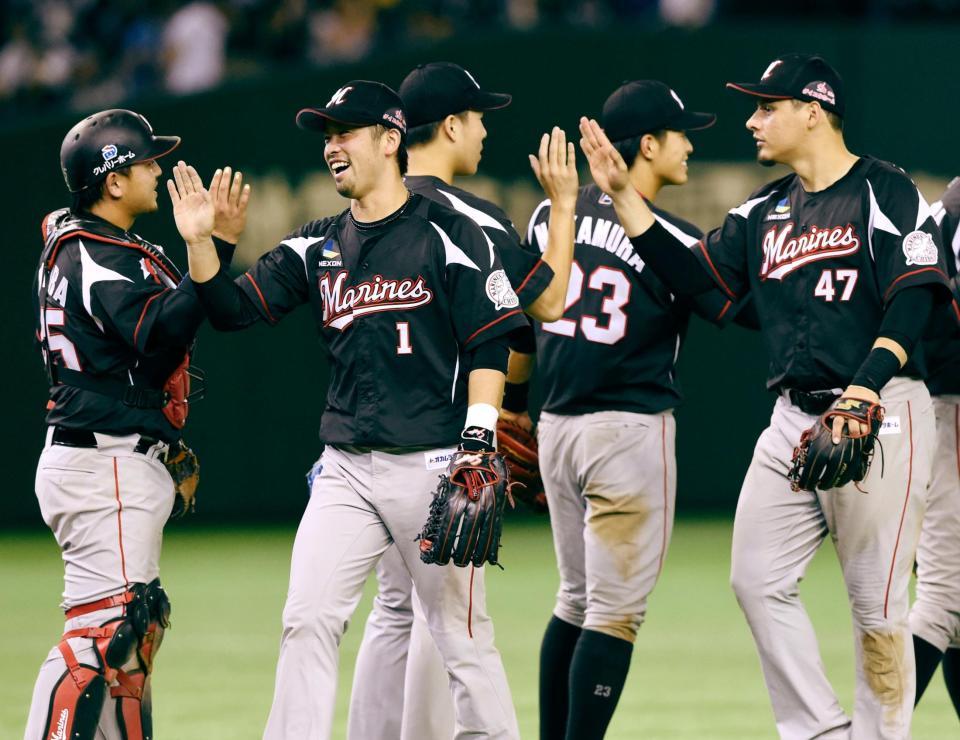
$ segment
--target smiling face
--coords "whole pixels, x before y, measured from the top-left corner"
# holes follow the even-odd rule
[[[354,126],[329,121],[326,126],[324,134],[325,143],[324,156],[333,177],[335,186],[339,194],[347,198],[360,199],[374,189],[384,172],[390,155],[395,150],[389,130],[380,130],[375,126]]]
[[[693,147],[684,131],[666,130],[662,136],[656,138],[656,148],[651,161],[652,172],[665,184],[681,185],[687,182],[688,176],[687,158],[693,151]]]
[[[809,104],[797,104],[791,100],[774,100],[762,99],[758,102],[756,110],[746,123],[756,143],[757,159],[760,164],[768,166],[778,163],[788,164],[802,152],[811,119]]]

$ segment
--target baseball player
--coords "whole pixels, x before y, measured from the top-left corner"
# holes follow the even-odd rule
[[[932,402],[924,384],[922,356],[913,352],[934,303],[947,295],[940,235],[929,206],[903,171],[882,161],[852,154],[842,135],[845,96],[840,76],[821,57],[790,53],[771,62],[758,83],[730,83],[731,88],[757,97],[757,108],[746,124],[755,139],[760,163],[784,163],[794,172],[759,189],[691,251],[657,220],[628,183],[626,167],[595,121],[581,120],[582,143],[597,184],[611,195],[618,215],[637,252],[675,294],[690,295],[717,285],[733,300],[751,292],[770,358],[768,386],[779,394],[768,428],[760,436],[740,494],[733,533],[731,582],[754,637],[780,735],[785,738],[908,738],[914,698],[914,659],[908,628],[908,584],[925,504],[935,434]],[[856,684],[853,720],[843,711],[824,671],[812,626],[799,597],[798,584],[817,549],[828,534],[835,545],[850,599],[855,634]],[[835,445],[866,430],[838,413],[856,405],[855,399],[882,405],[887,414],[879,433],[884,465],[874,464],[862,481],[827,490],[793,490],[788,472],[803,431],[824,423]]]
[[[507,361],[507,334],[525,324],[516,294],[480,230],[467,218],[404,187],[406,121],[400,97],[384,84],[359,80],[340,87],[324,107],[303,109],[296,117],[299,127],[324,133],[324,156],[339,193],[350,200],[350,206],[338,215],[309,222],[286,238],[235,283],[222,271],[210,239],[207,197],[194,172],[179,166],[171,191],[197,209],[187,238],[191,272],[215,328],[236,330],[260,320],[272,325],[300,304],[310,303],[331,362],[331,381],[320,426],[322,471],[316,479],[294,544],[274,698],[265,734],[267,739],[330,738],[337,678],[337,647],[368,575],[393,543],[420,596],[430,630],[443,658],[456,701],[457,738],[517,738],[519,730],[490,620],[470,622],[468,582],[460,569],[423,564],[416,536],[426,520],[435,487],[459,441],[463,449],[491,450]]]
[[[540,737],[544,740],[590,740],[604,737],[624,685],[638,630],[645,617],[647,601],[661,570],[672,530],[676,486],[675,423],[672,411],[682,397],[674,368],[692,308],[689,301],[677,301],[636,255],[615,214],[611,197],[592,184],[580,189],[575,211],[576,231],[574,260],[564,316],[557,321],[537,324],[536,343],[544,400],[538,428],[540,466],[549,507],[560,580],[555,610],[543,638],[540,659]],[[604,127],[628,168],[629,186],[642,193],[659,224],[690,247],[703,236],[696,227],[651,205],[663,187],[687,182],[687,158],[694,150],[685,132],[713,126],[715,115],[688,111],[675,91],[658,80],[626,82],[605,100],[602,116]],[[730,314],[731,301],[716,290],[697,298],[697,312],[715,322]],[[528,225],[527,242],[541,250],[553,204],[547,199],[536,209]],[[526,415],[525,406],[509,410]]]
[[[949,694],[960,716],[960,443],[957,438],[960,427],[960,337],[956,330],[960,314],[954,314],[954,303],[948,308],[953,317],[938,313],[946,325],[923,343],[929,366],[928,388],[933,398],[936,419],[937,439],[931,478],[927,493],[927,506],[917,550],[917,569],[916,600],[910,612],[910,620],[917,670],[916,699],[918,703],[941,660]],[[960,259],[960,179],[956,177],[932,209],[940,228],[951,274],[956,276]]]
[[[137,217],[157,210],[158,159],[179,146],[179,136],[156,136],[144,116],[118,108],[89,116],[72,128],[62,142],[60,162],[73,205],[50,213],[41,224],[44,246],[34,287],[37,339],[50,383],[46,440],[37,468],[36,491],[42,516],[61,547],[65,570],[65,633],[42,664],[34,691],[24,739],[139,740],[152,737],[149,674],[171,610],[158,576],[162,529],[174,505],[174,483],[164,461],[182,450],[181,431],[188,415],[188,355],[204,313],[192,286],[160,248],[131,231]],[[245,220],[246,197],[240,173],[216,172],[211,183],[211,223],[222,259],[228,262]]]
[[[485,112],[508,106],[512,96],[482,90],[472,73],[453,63],[438,62],[419,66],[407,75],[399,89],[410,128],[407,135],[410,163],[404,184],[413,192],[458,211],[475,222],[502,261],[524,311],[538,320],[556,320],[562,313],[573,250],[573,209],[578,185],[572,146],[559,128],[542,138],[539,155],[531,161],[544,189],[561,204],[549,227],[548,245],[542,257],[520,247],[520,238],[508,216],[495,204],[452,185],[453,177],[476,174],[486,133],[482,119]],[[447,676],[420,609],[414,609],[411,580],[395,547],[390,549],[376,566],[379,587],[358,654],[351,695],[347,737],[359,740],[436,737],[450,738],[454,735],[453,702],[441,699],[449,693]],[[461,577],[472,578],[473,621],[486,621],[483,568],[474,573],[464,572]],[[408,676],[411,691],[405,691]]]

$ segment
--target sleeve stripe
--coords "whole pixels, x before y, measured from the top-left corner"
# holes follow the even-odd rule
[[[720,274],[709,255],[704,240],[701,240],[694,246],[700,249],[706,259],[715,279],[731,300],[737,300],[737,296],[729,287],[723,279]]]
[[[733,304],[731,300],[727,300],[724,306],[716,317],[715,321],[719,322],[725,315]]]
[[[133,333],[133,340],[134,346],[136,346],[139,332],[149,307],[154,300],[167,292],[166,288],[161,291],[153,295],[146,301]]]
[[[530,218],[527,231],[527,243],[534,246],[534,228],[537,222],[538,216],[543,208],[550,205],[551,203],[550,199],[544,199],[536,208]]]
[[[516,288],[516,292],[519,294],[535,274],[541,267],[544,263],[542,259],[538,259],[538,260],[531,269],[520,285]]]
[[[948,282],[948,278],[939,268],[933,267],[927,267],[911,271],[898,276],[888,287],[884,294],[884,302],[889,298],[891,292],[898,282],[906,278],[919,274],[927,272],[933,272],[938,274],[942,278],[944,282]]]
[[[272,324],[276,324],[276,320],[272,315],[261,290],[255,280],[249,272],[245,272],[244,277],[249,280],[257,295],[262,305],[268,319]]]
[[[522,313],[521,309],[516,309],[498,317],[482,327],[478,329],[464,342],[464,346],[469,345],[478,335],[504,320],[518,314]]]

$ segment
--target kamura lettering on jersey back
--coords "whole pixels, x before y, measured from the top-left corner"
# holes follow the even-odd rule
[[[765,232],[762,241],[763,258],[760,271],[761,280],[771,279],[780,280],[793,271],[809,263],[819,260],[843,256],[855,253],[860,247],[861,241],[852,225],[823,228],[813,225],[807,232],[794,236],[795,222],[790,222],[781,226],[774,226]]]
[[[377,312],[413,309],[430,303],[433,296],[423,277],[396,279],[386,279],[379,275],[356,285],[346,286],[349,273],[343,270],[334,279],[329,272],[323,274],[318,283],[323,303],[323,326],[342,330],[351,324],[355,318]]]

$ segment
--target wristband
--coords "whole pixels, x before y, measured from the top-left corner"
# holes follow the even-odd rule
[[[871,350],[867,357],[863,362],[852,380],[850,385],[858,385],[869,389],[878,394],[883,387],[894,377],[901,367],[900,361],[894,353],[883,347],[878,347]]]
[[[502,408],[513,413],[521,413],[527,410],[529,397],[530,385],[529,381],[518,383],[512,383],[508,381],[505,384],[504,396],[502,403]]]

